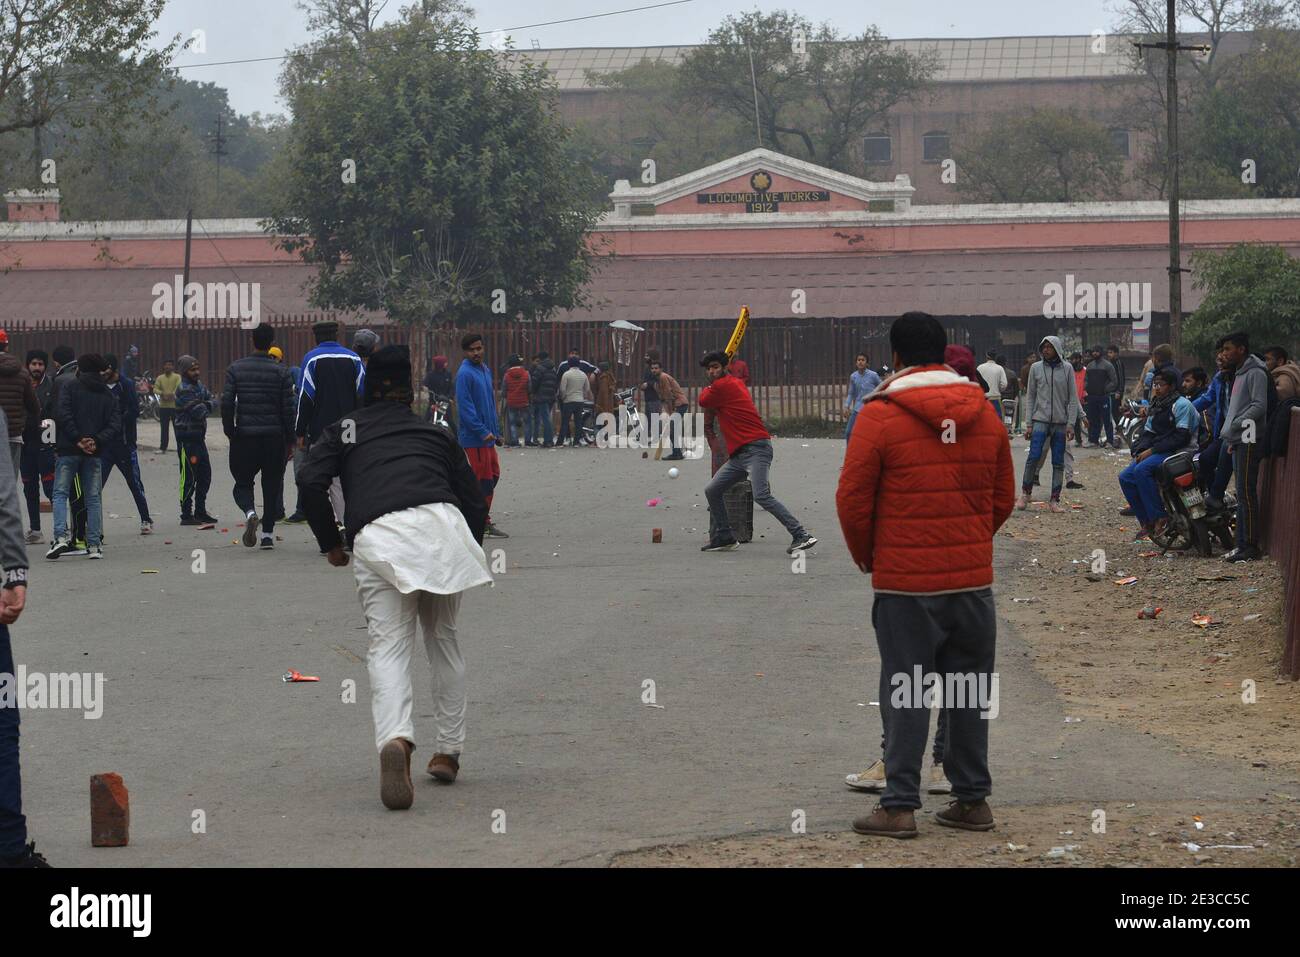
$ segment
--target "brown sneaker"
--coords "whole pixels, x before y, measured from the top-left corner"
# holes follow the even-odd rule
[[[414,748],[414,744],[403,738],[394,738],[386,743],[380,751],[381,781],[381,799],[385,807],[394,810],[402,810],[409,809],[413,802],[414,788],[410,775],[410,756]]]
[[[917,832],[913,811],[909,809],[890,809],[877,805],[872,814],[856,818],[852,825],[854,831],[860,834],[904,839],[917,837]]]
[[[443,783],[450,784],[455,782],[459,769],[459,756],[439,753],[432,756],[426,771],[437,780]]]
[[[936,823],[944,826],[974,831],[987,831],[994,828],[993,816],[986,800],[981,799],[973,803],[966,803],[959,801],[951,801],[947,808],[935,814]]]

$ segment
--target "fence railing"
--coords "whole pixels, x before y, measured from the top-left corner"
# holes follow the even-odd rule
[[[1284,588],[1285,641],[1282,670],[1294,680],[1300,680],[1300,410],[1292,410],[1287,455],[1267,461],[1261,471],[1263,516],[1261,542],[1266,552],[1278,562],[1282,569]]]

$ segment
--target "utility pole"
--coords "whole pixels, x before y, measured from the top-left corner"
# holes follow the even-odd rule
[[[229,154],[225,148],[227,140],[223,130],[224,116],[218,113],[215,124],[215,133],[209,135],[213,145],[211,152],[216,158],[216,184],[218,197],[220,195],[220,180],[221,158]]]
[[[1207,44],[1179,45],[1177,38],[1176,0],[1166,0],[1166,40],[1160,43],[1135,43],[1138,49],[1162,49],[1166,51],[1167,147],[1167,173],[1169,236],[1169,336],[1176,360],[1181,354],[1181,275],[1185,270],[1181,265],[1179,210],[1180,198],[1178,112],[1177,56],[1180,51],[1208,52],[1210,48]]]
[[[192,218],[192,209],[187,210],[184,262],[180,308],[181,329],[187,329],[186,307],[188,298],[188,288],[190,277]]]

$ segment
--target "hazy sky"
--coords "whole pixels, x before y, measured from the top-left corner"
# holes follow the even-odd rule
[[[778,0],[760,4],[752,0],[691,0],[674,6],[561,24],[512,30],[516,47],[530,47],[534,38],[541,47],[678,45],[701,42],[724,17],[751,9],[795,8],[814,22],[828,20],[844,31],[856,31],[873,21],[887,36],[899,38],[931,37],[942,38],[1084,34],[1113,25],[1116,0],[1074,0],[1064,3],[1035,0],[929,0],[923,3],[863,3],[859,0]],[[285,112],[277,96],[278,62],[201,66],[220,61],[279,56],[306,38],[305,17],[292,0],[170,0],[159,24],[160,35],[189,37],[195,28],[205,31],[207,53],[182,53],[175,63],[190,80],[215,82],[229,90],[231,103],[238,112]],[[644,6],[656,0],[509,0],[492,3],[476,2],[477,24],[484,32]],[[396,12],[403,0],[390,0],[386,15]]]

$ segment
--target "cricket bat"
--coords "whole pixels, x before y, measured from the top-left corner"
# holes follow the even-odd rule
[[[730,360],[738,351],[747,329],[750,318],[749,310],[747,305],[743,305],[736,325],[729,341],[724,351]]]

